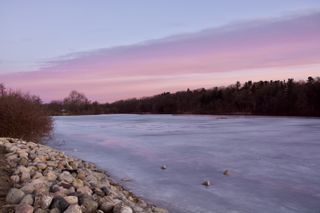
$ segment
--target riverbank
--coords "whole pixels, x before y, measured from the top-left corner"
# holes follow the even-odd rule
[[[109,213],[130,213],[135,212],[140,213],[144,212],[151,213],[165,213],[167,211],[146,202],[112,181],[109,176],[99,169],[93,164],[68,156],[63,153],[44,145],[37,144],[14,139],[0,138],[0,148],[2,152],[6,151],[8,153],[0,155],[1,165],[1,172],[0,187],[7,186],[7,188],[0,188],[0,192],[4,192],[0,202],[1,212],[40,213],[48,212],[53,213],[63,212],[72,213],[88,213],[92,212]],[[9,176],[7,168],[10,173],[11,189],[9,190],[9,184],[5,181]],[[6,198],[4,204],[4,196]]]
[[[8,169],[7,164],[5,158],[6,151],[4,147],[0,146],[0,207],[4,205],[5,203],[6,196],[10,188],[10,170]]]

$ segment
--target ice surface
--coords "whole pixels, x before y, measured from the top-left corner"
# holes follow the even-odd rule
[[[67,153],[95,163],[119,181],[123,178],[129,178],[133,180],[122,183],[136,194],[164,207],[168,208],[171,212],[184,213],[224,213],[228,212],[237,213],[320,213],[320,119],[314,118],[239,116],[184,116],[162,115],[100,115],[98,116],[83,116],[55,117],[55,134],[48,144]],[[207,187],[200,184],[205,180],[209,180],[214,185]],[[223,176],[224,169],[229,169],[230,176]],[[160,169],[163,164],[168,165],[166,170]]]

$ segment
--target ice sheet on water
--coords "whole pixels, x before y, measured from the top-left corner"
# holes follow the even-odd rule
[[[96,116],[55,117],[55,135],[49,144],[86,160],[94,162],[111,173],[117,180],[128,176],[133,180],[125,184],[136,193],[164,206],[175,212],[200,212],[279,213],[299,212],[311,213],[320,211],[320,132],[320,119],[312,118],[240,116],[190,116],[154,115],[102,115]],[[205,187],[200,184],[205,180],[209,180],[214,184],[209,187]],[[230,176],[222,175],[225,169],[229,170]],[[163,164],[167,165],[167,169],[161,170]]]

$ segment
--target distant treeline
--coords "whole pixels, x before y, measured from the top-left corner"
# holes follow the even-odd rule
[[[67,115],[122,113],[144,113],[167,114],[232,114],[265,115],[313,116],[320,116],[320,78],[309,77],[306,81],[294,81],[292,78],[285,81],[262,81],[256,82],[248,81],[242,84],[240,82],[226,87],[216,87],[209,89],[200,88],[202,89],[181,91],[174,93],[166,92],[155,96],[136,99],[136,98],[109,103],[101,104],[97,102],[91,102],[82,94],[74,91],[66,98],[62,101],[54,101],[46,105],[53,115]]]

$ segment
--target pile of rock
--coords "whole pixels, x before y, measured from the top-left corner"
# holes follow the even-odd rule
[[[97,169],[95,165],[84,161],[67,156],[63,153],[46,146],[14,139],[0,138],[0,146],[5,147],[7,151],[6,158],[8,165],[12,170],[12,174],[11,179],[12,183],[12,187],[8,193],[6,199],[7,205],[2,207],[2,212],[34,213],[58,213],[62,212],[69,213],[94,213],[98,212],[103,213],[138,213],[142,212],[153,213],[166,213],[167,211],[145,202],[120,186],[112,182],[108,176],[103,172]]]

